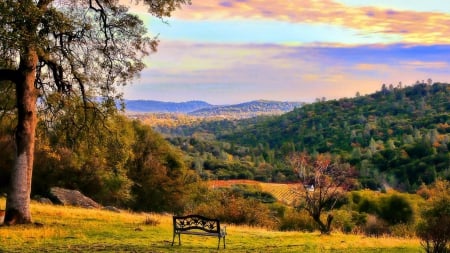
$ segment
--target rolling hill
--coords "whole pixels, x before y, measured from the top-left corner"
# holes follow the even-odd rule
[[[187,113],[202,109],[214,107],[212,105],[203,101],[197,101],[179,102],[181,103],[173,102],[167,102],[151,100],[125,100],[125,105],[126,111],[130,112],[147,113]]]
[[[174,102],[166,102],[150,100],[125,100],[125,108],[128,113],[180,113],[198,117],[211,117],[234,118],[248,118],[263,115],[279,115],[286,112],[291,111],[296,108],[301,107],[303,103],[299,102],[284,102],[263,100],[259,100],[243,103],[231,105],[213,105],[203,101],[191,101],[178,103]]]
[[[172,136],[171,143],[178,145],[192,156],[193,160],[202,161],[206,169],[220,179],[256,179],[264,181],[269,180],[273,182],[287,182],[292,179],[292,173],[286,163],[286,156],[294,151],[305,151],[311,154],[329,153],[354,167],[358,174],[361,187],[375,189],[390,187],[406,191],[415,191],[423,184],[430,184],[438,178],[450,179],[450,84],[444,83],[427,84],[417,83],[411,86],[402,87],[384,86],[378,91],[369,95],[318,102],[307,104],[281,115],[241,120],[227,120],[208,122],[194,125],[177,126],[176,131],[166,132],[185,135]]]
[[[300,102],[285,102],[262,100],[254,101],[232,105],[220,106],[216,106],[200,109],[189,113],[190,115],[207,117],[214,116],[221,116],[225,118],[249,118],[262,115],[279,115],[293,110],[296,108],[300,107],[304,104]]]

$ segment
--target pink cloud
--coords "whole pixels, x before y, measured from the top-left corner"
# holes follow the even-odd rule
[[[404,11],[397,11],[374,7],[352,7],[330,0],[323,0],[319,1],[311,0],[269,1],[260,0],[232,1],[203,0],[201,1],[194,1],[191,6],[187,6],[175,13],[175,17],[182,19],[197,20],[249,19],[274,20],[296,23],[321,23],[332,24],[355,29],[368,34],[373,33],[396,34],[402,36],[405,42],[410,43],[418,43],[433,44],[440,43],[445,44],[450,43],[450,15],[443,13]]]
[[[136,81],[136,85],[127,86],[126,94],[127,98],[141,98],[171,101],[183,101],[199,99],[218,104],[234,103],[260,99],[310,101],[320,97],[333,98],[354,96],[358,92],[365,95],[379,89],[382,83],[395,84],[401,81],[405,84],[412,84],[417,80],[424,80],[431,78],[436,81],[448,81],[450,77],[447,71],[450,65],[448,54],[450,46],[440,47],[427,46],[413,47],[394,46],[328,47],[311,47],[272,45],[257,45],[251,44],[241,45],[176,42],[162,42],[159,52],[149,58],[149,67],[142,72],[141,79]]]

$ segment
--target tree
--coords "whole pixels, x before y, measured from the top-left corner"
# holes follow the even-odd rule
[[[138,141],[133,143],[132,148],[134,154],[134,158],[129,160],[126,166],[128,169],[128,176],[133,180],[134,184],[132,188],[132,192],[134,196],[134,209],[138,210],[153,211],[168,211],[179,214],[183,212],[188,193],[192,192],[189,189],[198,179],[194,172],[187,170],[181,152],[177,149],[175,149],[161,136],[153,131],[151,127],[144,125],[137,121],[131,123]]]
[[[422,212],[422,222],[418,224],[417,234],[422,240],[421,244],[427,253],[443,253],[450,252],[450,196],[449,198],[450,190],[450,182],[438,180],[429,191],[430,196],[428,200],[429,204],[427,208]]]
[[[334,216],[330,213],[328,213],[325,223],[322,219],[322,214],[326,211],[331,211],[336,205],[353,183],[352,180],[352,168],[347,164],[342,164],[337,162],[333,162],[330,154],[320,154],[315,157],[310,156],[305,153],[294,153],[289,156],[288,161],[298,176],[300,183],[301,195],[304,201],[300,207],[304,208],[309,214],[318,226],[322,234],[329,234],[331,231],[331,224]]]
[[[59,0],[3,0],[0,4],[0,54],[7,64],[2,64],[0,70],[0,86],[13,84],[15,91],[17,114],[17,126],[15,132],[15,161],[12,170],[6,206],[5,223],[9,225],[31,222],[30,205],[30,192],[34,158],[35,132],[38,119],[38,104],[44,109],[55,109],[46,107],[56,103],[48,103],[48,98],[55,94],[59,94],[56,108],[64,106],[64,101],[73,97],[82,97],[85,110],[97,111],[92,102],[100,98],[104,105],[111,105],[118,96],[115,87],[127,84],[144,66],[142,58],[156,48],[157,40],[147,37],[143,22],[136,16],[129,13],[127,8],[119,4],[118,0],[75,0],[71,1]],[[169,17],[171,12],[183,4],[189,3],[189,0],[143,0],[150,14],[159,18]]]

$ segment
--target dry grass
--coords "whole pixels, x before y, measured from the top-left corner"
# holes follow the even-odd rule
[[[44,224],[43,226],[29,225],[8,227],[6,226],[0,227],[0,252],[123,252],[217,252],[217,239],[213,237],[206,237],[182,235],[182,246],[171,246],[172,238],[172,219],[169,215],[123,212],[119,213],[90,209],[47,205],[32,203],[32,214],[35,221]],[[357,235],[347,235],[336,233],[329,236],[323,236],[317,233],[287,232],[281,232],[245,226],[227,226],[227,249],[219,251],[238,252],[421,252],[420,244],[417,239],[387,238],[374,238]],[[144,224],[149,220],[154,221],[159,224]],[[4,199],[0,199],[0,206],[4,205]]]

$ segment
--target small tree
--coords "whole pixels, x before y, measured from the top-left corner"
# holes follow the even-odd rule
[[[447,181],[437,181],[432,190],[431,188],[432,195],[429,200],[431,205],[430,208],[426,209],[422,214],[423,221],[418,225],[417,234],[422,240],[422,245],[427,253],[441,253],[450,252],[449,244],[450,240],[450,183]]]
[[[337,162],[333,162],[329,154],[320,154],[316,157],[312,157],[304,153],[294,153],[289,156],[288,161],[298,177],[300,182],[301,197],[304,198],[300,207],[304,208],[316,223],[319,229],[322,234],[329,234],[331,230],[331,224],[333,220],[333,214],[329,212],[325,221],[322,220],[322,214],[326,211],[331,211],[342,198],[344,194],[352,184],[351,169],[348,164],[342,164]]]

